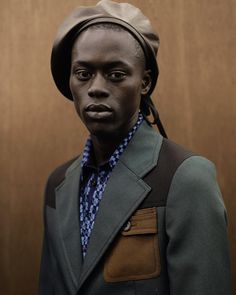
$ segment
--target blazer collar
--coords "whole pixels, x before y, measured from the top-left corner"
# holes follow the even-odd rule
[[[155,129],[148,125],[147,121],[144,121],[133,137],[130,142],[120,159],[120,161],[124,163],[124,165],[139,177],[141,178],[145,176],[150,170],[156,166],[159,154],[159,153],[163,138],[160,134],[155,131]]]
[[[142,179],[152,168],[156,166],[162,141],[162,137],[144,121],[133,137],[113,170],[105,189],[99,208],[95,223],[90,239],[87,252],[84,263],[82,263],[80,240],[79,215],[79,206],[78,202],[80,170],[80,158],[73,163],[68,169],[64,183],[56,189],[56,199],[58,211],[58,220],[61,230],[61,243],[66,263],[70,271],[71,277],[75,287],[79,289],[88,277],[106,251],[110,244],[132,214],[145,198],[151,189]]]

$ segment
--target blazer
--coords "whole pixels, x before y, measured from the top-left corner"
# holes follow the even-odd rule
[[[51,174],[47,183],[45,192],[44,219],[44,237],[39,282],[39,295],[46,295],[145,295],[231,295],[231,290],[227,236],[226,211],[216,179],[216,175],[214,165],[204,157],[194,155],[190,156],[181,163],[173,175],[166,200],[159,200],[156,191],[157,187],[161,185],[158,180],[148,183],[147,179],[153,176],[158,163],[163,137],[144,121],[137,131],[127,147],[113,170],[106,187],[101,201],[85,258],[82,258],[80,238],[79,211],[79,185],[81,156],[58,168]],[[166,159],[165,166],[171,165],[171,160]],[[151,198],[156,202],[147,202]]]

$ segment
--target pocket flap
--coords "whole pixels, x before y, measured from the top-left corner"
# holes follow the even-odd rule
[[[124,228],[122,232],[122,236],[127,236],[145,234],[153,234],[157,233],[157,217],[156,208],[144,208],[146,209],[141,209],[136,211],[135,213],[130,219]]]

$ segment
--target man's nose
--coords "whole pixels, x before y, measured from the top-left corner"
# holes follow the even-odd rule
[[[107,89],[106,88],[106,79],[100,74],[96,74],[91,81],[90,87],[89,87],[88,91],[88,95],[91,97],[98,97],[96,98],[103,97],[108,97],[109,95],[109,93]]]

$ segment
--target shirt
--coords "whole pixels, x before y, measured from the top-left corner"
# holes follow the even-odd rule
[[[143,116],[140,112],[138,119],[136,123],[116,149],[107,162],[99,167],[95,167],[93,159],[92,150],[92,141],[90,137],[88,139],[85,146],[81,163],[80,193],[80,225],[81,241],[83,257],[86,255],[88,245],[90,236],[95,222],[96,215],[98,211],[99,205],[109,178],[112,171],[128,144],[131,139],[141,124],[143,120]]]

